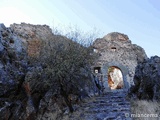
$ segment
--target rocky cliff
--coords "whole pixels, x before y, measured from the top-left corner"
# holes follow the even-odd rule
[[[57,83],[56,81],[47,84],[48,79],[54,79],[49,76],[49,71],[47,65],[47,61],[43,61],[43,63],[40,63],[40,59],[45,56],[49,54],[47,50],[40,58],[41,47],[45,47],[42,45],[46,45],[45,41],[51,40],[53,46],[55,42],[62,47],[62,45],[68,42],[72,43],[75,45],[81,46],[74,43],[70,40],[63,36],[58,35],[54,35],[49,27],[45,25],[34,25],[22,23],[23,24],[13,24],[8,28],[5,27],[4,24],[0,24],[0,119],[3,120],[13,119],[14,120],[24,120],[28,119],[32,120],[39,119],[48,119],[50,118],[55,119],[59,117],[63,113],[68,111],[67,106],[79,101],[80,99],[89,95],[91,89],[86,85],[90,85],[86,82],[88,79],[86,69],[84,73],[78,72],[85,76],[85,79],[75,83],[78,83],[82,85],[78,89],[73,86],[71,91],[68,92],[61,90],[61,92],[65,92],[60,94],[60,86],[63,85]],[[67,93],[67,99],[70,103],[66,103],[66,98],[62,95]],[[50,59],[51,64],[50,65],[54,64],[54,59]],[[92,87],[94,87],[94,83],[92,84],[92,81],[90,81]],[[59,46],[55,46],[58,48],[54,50],[59,50]],[[71,84],[68,83],[63,86],[68,85],[67,87]],[[76,80],[81,79],[80,77]],[[34,62],[32,61],[34,57]],[[57,43],[61,42],[61,44]],[[83,87],[85,84],[85,88]],[[66,89],[71,90],[69,88]]]
[[[130,97],[141,99],[156,100],[160,101],[160,57],[156,56],[155,56],[148,59],[147,59],[143,62],[138,64],[138,66],[136,68],[134,79],[134,81],[135,85],[131,87],[130,92]]]
[[[17,118],[14,116],[19,116],[19,112],[21,111],[21,106],[22,108],[24,100],[23,102],[21,99],[25,98],[25,96],[24,92],[25,92],[22,87],[24,80],[27,68],[26,52],[24,48],[23,49],[22,40],[9,28],[7,28],[3,25],[5,24],[0,24],[0,118],[3,119],[9,119],[12,113],[13,118]],[[13,113],[16,112],[18,113]]]

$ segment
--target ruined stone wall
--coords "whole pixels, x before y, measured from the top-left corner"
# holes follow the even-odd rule
[[[40,55],[41,43],[41,41],[39,40],[31,40],[33,41],[28,41],[27,52],[29,57],[30,55],[30,57],[39,56]]]
[[[23,23],[19,24],[12,24],[10,27],[14,33],[15,33],[22,39],[23,45],[26,50],[28,55],[32,57],[38,56],[39,54],[42,41],[45,41],[49,39],[52,39],[53,35],[52,31],[50,27],[46,25],[34,25],[30,24]]]
[[[110,66],[115,66],[121,69],[123,76],[125,87],[127,90],[131,85],[135,84],[133,82],[133,78],[135,73],[135,69],[139,62],[141,62],[145,59],[147,58],[147,57],[143,49],[140,47],[136,45],[132,44],[128,37],[128,36],[125,35],[120,33],[117,33],[113,32],[115,33],[110,33],[104,37],[95,41],[93,45],[95,51],[99,54],[99,58],[97,58],[97,60],[95,64],[95,67],[101,67],[101,70],[104,77],[104,85],[107,89],[108,83],[108,79],[107,75],[108,69]]]

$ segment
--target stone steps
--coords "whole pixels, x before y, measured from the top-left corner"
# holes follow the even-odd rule
[[[83,104],[78,107],[75,112],[70,115],[69,118],[71,120],[131,120],[131,118],[125,117],[125,114],[130,114],[130,103],[126,98],[126,92],[121,91],[119,92],[111,92],[101,96],[97,96],[92,100],[90,100]]]

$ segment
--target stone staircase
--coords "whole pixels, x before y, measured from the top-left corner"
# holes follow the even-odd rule
[[[78,107],[76,108],[75,112],[70,115],[68,119],[71,120],[131,120],[131,118],[129,116],[131,111],[130,110],[130,103],[126,98],[126,93],[128,92],[120,91],[112,91],[114,92],[110,92],[104,95],[101,95],[93,98],[82,104]]]

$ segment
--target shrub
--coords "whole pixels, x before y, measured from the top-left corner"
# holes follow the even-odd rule
[[[88,42],[84,44],[81,40],[81,44],[77,42],[75,37],[78,37],[73,35],[75,39],[71,40],[63,36],[58,35],[54,35],[53,37],[45,41],[41,41],[41,50],[39,56],[35,58],[30,58],[30,62],[32,63],[33,71],[32,69],[32,74],[27,77],[26,76],[26,81],[30,81],[31,83],[31,90],[32,90],[31,94],[38,91],[42,94],[44,93],[51,88],[54,89],[56,95],[59,95],[63,97],[66,103],[66,104],[69,108],[70,112],[73,112],[73,108],[70,100],[69,99],[69,95],[72,94],[79,96],[80,96],[82,90],[85,90],[86,86],[91,86],[93,85],[91,75],[91,67],[90,67],[94,61],[95,55],[92,51],[92,49],[90,46],[91,42]],[[41,97],[38,98],[42,98],[42,95]],[[39,91],[44,91],[42,92]]]

